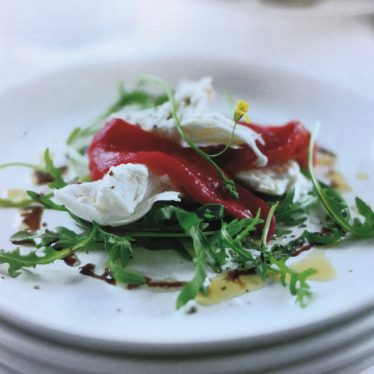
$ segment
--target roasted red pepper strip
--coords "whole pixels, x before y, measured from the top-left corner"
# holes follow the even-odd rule
[[[111,166],[129,163],[138,163],[146,165],[151,171],[159,175],[167,175],[172,183],[174,188],[201,204],[210,203],[222,204],[227,213],[237,218],[246,218],[254,216],[261,208],[261,217],[265,220],[269,211],[269,206],[262,200],[243,187],[237,186],[240,199],[236,200],[224,193],[222,180],[208,161],[202,158],[191,149],[183,148],[169,140],[152,133],[145,131],[138,126],[129,124],[120,119],[114,119],[105,126],[95,137],[89,149],[90,169],[92,179],[96,180],[102,178]],[[270,226],[269,237],[275,232],[275,219],[273,218]]]
[[[309,143],[310,141],[310,132],[298,121],[292,121],[282,126],[262,126],[254,124],[240,123],[240,125],[249,127],[257,133],[261,135],[265,144],[258,144],[260,151],[268,157],[268,165],[285,162],[289,160],[294,160],[298,162],[302,168],[307,168]],[[235,175],[238,171],[248,170],[256,166],[257,156],[247,144],[240,148],[227,150],[221,162],[224,169],[228,174]]]

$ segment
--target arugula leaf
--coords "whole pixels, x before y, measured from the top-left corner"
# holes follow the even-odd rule
[[[111,271],[113,278],[118,282],[126,284],[133,284],[140,285],[145,284],[146,280],[144,276],[133,271],[130,271],[125,269],[132,257],[133,249],[131,243],[132,239],[126,236],[119,236],[105,231],[95,224],[98,230],[98,238],[96,239],[104,242],[104,250],[107,252],[108,256],[107,268]]]
[[[94,242],[97,233],[97,229],[94,225],[90,231],[83,232],[82,234],[78,234],[64,227],[58,228],[55,232],[47,230],[45,233],[33,236],[32,239],[40,238],[41,243],[36,245],[37,248],[43,248],[39,251],[35,251],[22,255],[19,248],[9,252],[0,251],[0,263],[6,263],[10,265],[8,271],[11,276],[18,276],[20,273],[20,269],[27,267],[34,267],[37,265],[43,265],[51,263],[59,259],[62,259],[72,253],[80,249],[84,249]]]
[[[174,208],[174,214],[185,233],[189,235],[192,239],[195,255],[193,261],[195,265],[195,274],[192,280],[185,285],[178,296],[176,304],[177,309],[179,309],[189,301],[195,298],[199,291],[203,291],[203,283],[206,277],[206,257],[205,248],[209,248],[209,243],[206,237],[200,228],[201,220],[196,213],[186,211],[178,208]]]
[[[142,285],[146,283],[146,277],[136,272],[128,270],[125,270],[122,266],[117,264],[118,263],[109,263],[108,266],[114,279],[119,283],[135,285]]]
[[[355,202],[358,212],[364,219],[363,221],[358,218],[354,219],[352,226],[354,229],[353,234],[358,236],[365,237],[374,237],[374,213],[370,206],[361,199],[356,196]]]
[[[306,239],[309,244],[314,245],[326,245],[336,243],[340,241],[345,235],[345,232],[340,229],[340,228],[336,226],[332,228],[331,225],[329,230],[328,228],[326,232],[314,232],[304,231],[302,235],[302,237]]]
[[[34,201],[42,205],[46,208],[54,210],[63,211],[68,212],[68,211],[63,205],[59,205],[55,203],[50,199],[53,195],[52,193],[46,194],[37,193],[32,191],[27,191],[27,193],[32,199]]]
[[[22,255],[19,248],[9,252],[5,252],[4,250],[0,250],[0,263],[4,263],[9,264],[8,273],[13,277],[17,277],[20,273],[20,269],[27,267],[35,268],[36,265],[43,265],[52,263],[58,259],[62,259],[68,255],[73,251],[69,249],[66,249],[61,251],[57,251],[50,247],[46,247],[40,255],[36,252],[31,252],[27,254]]]
[[[301,272],[298,272],[286,265],[285,260],[280,259],[278,260],[271,256],[270,255],[270,259],[272,267],[270,269],[280,275],[280,278],[283,285],[288,287],[292,295],[296,296],[296,301],[301,307],[305,307],[310,299],[312,294],[310,287],[306,281],[308,277],[312,275],[317,273],[317,270],[310,268],[305,270]]]
[[[294,201],[295,189],[292,189],[288,192],[287,192],[283,199],[279,201],[279,204],[275,213],[276,218],[278,224],[282,224],[288,226],[296,226],[301,224],[305,222],[308,216],[310,209],[317,203],[318,199],[312,194],[307,198],[301,201]]]
[[[260,218],[259,211],[256,216],[257,217],[240,220],[234,220],[229,223],[223,223],[221,229],[215,238],[216,242],[221,241],[224,246],[234,252],[237,257],[237,261],[245,264],[248,260],[253,262],[255,260],[251,253],[248,249],[243,243],[244,239],[246,239],[250,232],[253,232],[258,224],[263,221]]]
[[[47,185],[52,189],[58,189],[63,187],[67,185],[64,180],[62,176],[62,169],[55,167],[48,148],[44,151],[45,170],[36,165],[24,163],[11,163],[0,165],[0,169],[4,167],[19,166],[24,166],[29,167],[37,171],[41,171],[51,175],[54,181]],[[29,207],[34,201],[41,204],[46,207],[50,209],[59,210],[66,210],[66,209],[52,202],[53,201],[49,198],[53,195],[51,193],[46,195],[36,193],[31,191],[27,191],[27,193],[32,199],[24,199],[20,200],[16,199],[8,199],[0,198],[0,207],[7,208],[22,208]]]
[[[278,205],[278,203],[272,205],[266,220],[261,241],[261,247],[265,261],[268,265],[267,269],[263,267],[261,275],[266,278],[268,275],[268,270],[279,274],[281,281],[284,286],[288,286],[290,293],[296,297],[296,301],[301,307],[305,307],[308,299],[310,299],[312,294],[309,286],[306,281],[306,279],[317,272],[315,269],[311,268],[305,270],[301,272],[298,272],[291,268],[285,263],[286,259],[276,259],[273,254],[272,249],[268,248],[266,243],[271,220]]]
[[[14,244],[25,244],[25,243],[37,245],[36,244],[34,239],[39,237],[39,234],[35,233],[36,232],[22,230],[15,233],[10,237],[10,241]]]
[[[316,132],[314,132],[311,137],[309,149],[309,158],[308,167],[310,176],[315,190],[325,210],[332,220],[343,230],[358,238],[374,238],[374,211],[362,200],[356,197],[356,206],[361,218],[356,218],[352,221],[350,211],[348,205],[340,194],[333,189],[319,182],[315,176],[313,168],[313,157],[314,141]]]
[[[168,205],[158,210],[154,213],[153,218],[162,221],[176,219],[184,233],[192,239],[194,254],[193,261],[195,265],[195,274],[192,280],[183,287],[177,299],[176,306],[178,310],[189,301],[195,298],[199,291],[203,291],[203,283],[206,277],[206,251],[210,246],[210,244],[201,228],[202,220],[197,213],[187,211],[173,205]]]
[[[339,242],[346,236],[346,232],[341,230],[340,227],[333,223],[331,224],[326,224],[321,232],[311,232],[306,230],[298,237],[292,240],[285,244],[274,244],[271,248],[271,252],[275,258],[280,259],[280,258],[287,259],[288,257],[297,255],[305,246],[324,246],[334,244]]]
[[[209,221],[223,219],[225,214],[223,205],[219,204],[205,204],[196,209],[196,214],[202,219]]]
[[[71,230],[64,227],[57,227],[56,231],[46,230],[43,234],[39,236],[41,240],[37,246],[38,248],[43,247],[49,247],[58,250],[70,248],[75,247],[79,243],[81,243],[79,248],[82,248],[82,244],[91,236],[91,232],[85,232],[78,234]]]
[[[195,274],[192,280],[185,285],[182,289],[178,296],[176,304],[176,308],[179,309],[189,301],[194,299],[199,292],[203,290],[203,283],[206,277],[206,257],[204,252],[206,245],[209,245],[204,235],[197,226],[193,225],[188,229],[185,230],[190,234],[194,246],[195,256],[193,260],[195,264]]]
[[[108,260],[106,266],[109,269],[114,280],[119,283],[135,285],[142,285],[146,283],[147,279],[145,276],[134,271],[126,268],[132,256],[133,250],[132,246],[133,238],[126,236],[120,236],[106,231],[101,227],[94,222],[93,225],[96,229],[97,232],[95,240],[98,243],[104,243],[104,249],[108,256]]]
[[[118,262],[122,267],[126,267],[130,259],[131,259],[133,250],[129,239],[125,237],[121,237],[111,234],[107,234],[104,239],[104,248],[108,254],[109,261],[113,263]]]
[[[104,231],[100,226],[95,223],[95,226],[98,232],[96,241],[102,241],[104,244],[104,249],[108,255],[109,262],[113,264],[117,263],[124,268],[128,263],[132,256],[133,251],[131,243],[132,238],[125,236],[120,236]]]
[[[77,127],[71,132],[67,140],[67,144],[71,145],[80,139],[92,136],[102,127],[102,122],[112,114],[117,112],[127,106],[136,105],[142,108],[152,107],[160,105],[167,101],[167,95],[154,95],[147,91],[138,88],[132,91],[126,91],[121,84],[118,91],[119,95],[116,101],[111,105],[100,115],[97,118],[93,123],[83,128]]]
[[[52,176],[54,180],[54,181],[48,184],[48,186],[52,189],[59,189],[66,186],[67,185],[63,179],[61,169],[57,168],[54,164],[49,152],[49,149],[47,148],[44,153],[45,166],[46,172]]]

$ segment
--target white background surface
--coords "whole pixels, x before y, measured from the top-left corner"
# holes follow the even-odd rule
[[[213,56],[245,60],[255,64],[274,66],[341,84],[356,92],[364,91],[374,96],[374,0],[353,0],[317,1],[299,0],[207,1],[144,0],[134,1],[112,0],[0,0],[0,91],[47,72],[85,62],[119,60],[134,54],[164,55],[169,57],[175,55]],[[374,373],[374,369],[368,369],[365,374]]]
[[[188,54],[231,56],[267,65],[280,65],[292,70],[343,83],[355,90],[368,90],[374,88],[374,2],[370,0],[293,0],[211,1],[139,0],[135,1],[117,0],[0,0],[0,83],[2,88],[43,72],[80,61],[105,60],[124,57],[129,54],[141,53],[172,55],[182,51]]]

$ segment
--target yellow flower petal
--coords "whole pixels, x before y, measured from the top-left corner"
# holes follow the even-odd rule
[[[238,100],[238,102],[235,111],[236,112],[239,114],[243,115],[248,112],[249,106],[249,104],[244,100]]]
[[[249,104],[244,100],[238,100],[235,110],[233,118],[235,123],[239,122],[244,115],[245,118],[247,123],[248,121],[249,123],[249,118],[247,115],[248,110],[249,108]]]

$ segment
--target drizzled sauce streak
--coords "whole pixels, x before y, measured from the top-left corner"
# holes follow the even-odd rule
[[[248,269],[237,269],[229,271],[225,277],[226,280],[229,281],[233,281],[237,280],[240,276],[245,275],[252,275],[256,274],[256,270],[255,268],[252,268]]]
[[[26,228],[28,230],[34,232],[32,231],[37,231],[41,226],[41,217],[43,212],[43,208],[39,206],[35,206],[35,207],[26,208],[21,210],[22,222],[22,223]]]
[[[183,281],[161,281],[153,280],[149,278],[146,279],[146,284],[148,287],[163,288],[179,288],[185,285],[187,283]]]
[[[80,269],[80,273],[87,276],[93,277],[93,278],[101,280],[109,284],[113,285],[117,284],[111,273],[109,269],[105,269],[103,273],[103,274],[100,275],[95,273],[95,265],[91,263],[89,263],[79,268]]]
[[[130,290],[138,288],[145,285],[152,288],[167,288],[165,289],[174,288],[179,288],[185,285],[187,283],[183,281],[165,281],[153,280],[146,276],[144,285],[138,284],[127,284],[127,288]],[[113,277],[110,270],[106,268],[101,275],[95,273],[95,264],[89,263],[80,268],[80,273],[84,275],[92,277],[103,281],[107,283],[112,285],[116,285],[116,281]]]
[[[310,250],[312,247],[312,245],[308,243],[307,243],[303,245],[302,246],[295,250],[291,253],[291,257],[295,257],[299,255],[305,251]]]
[[[335,157],[336,159],[337,155],[335,153],[328,149],[324,147],[318,146],[318,153],[319,153],[333,157]]]
[[[179,288],[183,287],[186,283],[185,281],[168,281],[152,280],[151,278],[147,277],[145,279],[145,283],[144,285],[138,284],[127,284],[127,288],[130,290],[139,288],[145,285],[151,288],[159,288],[168,289]]]

